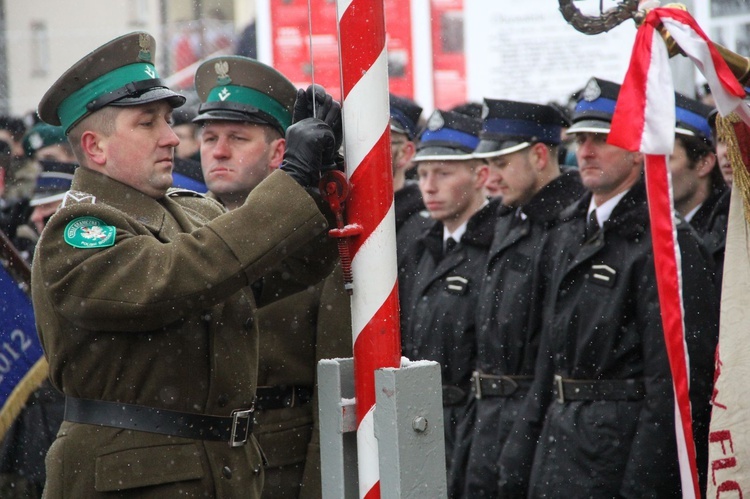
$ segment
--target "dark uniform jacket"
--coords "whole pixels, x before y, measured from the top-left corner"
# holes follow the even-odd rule
[[[731,191],[727,189],[715,189],[711,195],[703,204],[690,221],[691,225],[701,237],[715,264],[717,289],[721,289],[722,278],[726,240],[729,208]]]
[[[424,230],[434,223],[424,205],[420,189],[417,182],[413,180],[407,180],[402,188],[394,193],[394,205],[397,241],[397,261],[402,262],[409,249],[410,245],[415,241],[423,234]]]
[[[674,396],[661,319],[644,183],[639,181],[618,204],[600,232],[587,240],[584,229],[590,194],[562,213],[563,220],[552,237],[557,269],[553,278],[553,299],[548,301],[534,384],[503,451],[500,462],[501,486],[510,491],[516,485],[530,484],[529,497],[623,497],[681,497],[674,427]],[[680,223],[678,230],[684,282],[693,281],[695,286],[684,286],[686,334],[691,368],[691,399],[696,418],[705,417],[710,397],[714,350],[716,342],[715,327],[715,296],[705,252],[688,224]],[[554,374],[566,380],[611,381],[615,388],[601,388],[609,396],[637,392],[641,395],[617,400],[574,400],[571,387],[567,391],[572,397],[562,402],[553,397]],[[534,454],[530,477],[526,474]],[[705,324],[697,323],[705,315]]]
[[[318,360],[352,357],[351,315],[349,297],[344,288],[341,269],[338,265],[332,274],[321,283],[265,306],[258,311],[260,338],[260,351],[255,433],[267,460],[263,498],[321,498],[320,453],[316,377]]]
[[[497,202],[487,204],[469,219],[466,231],[453,251],[443,257],[443,223],[435,223],[415,245],[407,267],[416,269],[408,281],[404,301],[406,323],[402,323],[402,340],[403,354],[411,360],[433,360],[441,365],[448,474],[452,475],[451,462],[455,460],[454,454],[465,455],[468,441],[455,442],[458,422],[464,420],[464,413],[472,408],[466,406],[470,390],[469,383],[474,365],[475,349],[475,316],[478,293],[483,279],[487,252],[491,243]],[[456,463],[461,470],[464,465]]]
[[[557,222],[561,210],[581,197],[583,191],[577,171],[569,170],[544,187],[521,209],[526,218],[520,218],[516,208],[501,206],[494,230],[494,238],[488,254],[487,269],[478,298],[477,319],[477,371],[483,375],[507,376],[513,379],[480,381],[476,377],[474,384],[481,383],[476,394],[476,419],[474,423],[464,497],[497,497],[497,459],[526,392],[531,384],[542,325],[542,306],[552,269],[545,251],[550,231]],[[502,396],[489,392],[489,383],[504,383]],[[480,386],[486,387],[484,396]]]
[[[32,292],[37,326],[49,364],[51,382],[67,396],[86,399],[123,402],[190,413],[223,416],[252,405],[256,390],[258,339],[254,297],[248,287],[282,263],[281,259],[322,234],[328,224],[312,198],[283,172],[275,172],[254,191],[243,206],[227,215],[217,203],[188,191],[175,191],[157,201],[132,188],[85,168],[78,168],[67,201],[50,220],[37,246],[32,272]],[[244,446],[230,447],[227,442],[199,440],[64,421],[47,457],[46,497],[108,497],[117,490],[118,497],[173,497],[179,494],[206,497],[236,498],[259,497],[262,484],[262,457],[254,437]],[[64,241],[66,225],[81,217],[94,217],[117,229],[114,245],[80,250]],[[330,265],[301,258],[284,260],[285,273],[314,283],[330,271]],[[264,279],[264,293],[282,296],[292,279]]]

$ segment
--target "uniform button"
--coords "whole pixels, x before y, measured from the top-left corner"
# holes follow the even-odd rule
[[[228,466],[224,466],[222,469],[222,475],[228,480],[232,478],[232,471]]]
[[[229,396],[226,394],[220,394],[217,400],[217,404],[221,407],[226,407],[229,401]]]
[[[249,330],[248,331],[252,329],[254,324],[254,318],[255,317],[251,316],[247,318],[244,324],[244,325],[245,330]]]
[[[259,475],[261,471],[261,467],[260,466],[256,466],[253,470],[253,472],[255,475]]]

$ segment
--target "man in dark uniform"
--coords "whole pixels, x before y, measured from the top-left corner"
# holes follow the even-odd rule
[[[545,252],[549,233],[556,223],[560,211],[584,194],[578,174],[575,170],[560,171],[557,148],[561,139],[561,130],[569,124],[566,118],[551,106],[503,100],[485,99],[485,116],[479,144],[473,155],[490,163],[498,175],[497,184],[502,201],[488,257],[486,277],[482,282],[478,300],[477,319],[477,359],[472,381],[472,391],[476,400],[476,417],[471,434],[471,447],[463,497],[497,497],[497,460],[532,379],[542,323],[541,318],[542,304],[549,285],[547,280],[552,269],[547,266],[549,259]]]
[[[170,128],[171,110],[185,101],[159,80],[154,64],[154,38],[139,32],[116,38],[80,60],[56,81],[40,102],[39,115],[46,122],[64,127],[80,163],[67,198],[49,221],[39,241],[32,271],[32,293],[38,331],[49,363],[51,382],[66,395],[65,420],[47,456],[46,497],[177,497],[259,498],[263,483],[262,454],[251,432],[256,383],[258,332],[255,316],[256,299],[298,291],[302,282],[315,283],[331,271],[334,249],[323,245],[327,220],[305,188],[315,184],[320,171],[333,163],[337,137],[325,121],[306,117],[288,129],[286,152],[280,168],[255,189],[244,205],[228,213],[217,203],[191,191],[170,190],[173,152],[179,140]],[[277,268],[285,278],[274,278]]]
[[[508,494],[524,494],[528,485],[528,497],[681,497],[675,430],[674,394],[660,311],[641,154],[624,150],[606,142],[620,85],[592,78],[580,96],[569,132],[575,134],[582,184],[591,192],[561,213],[562,220],[550,237],[554,271],[550,299],[546,301],[543,331],[533,384],[500,458],[501,489]],[[690,358],[693,416],[704,417],[711,393],[705,393],[713,378],[713,360],[716,337],[710,330],[717,320],[709,259],[691,228],[683,221],[677,228],[683,273],[704,286],[700,296],[684,288],[686,339]]]
[[[692,99],[676,93],[676,131],[674,151],[670,157],[669,163],[672,179],[675,208],[696,231],[700,235],[715,261],[717,289],[721,288],[721,276],[723,269],[724,253],[729,207],[729,189],[723,179],[718,164],[713,142],[709,116],[714,109]]]
[[[351,326],[348,296],[343,288],[343,277],[337,272],[323,282],[258,309],[257,320],[260,334],[258,374],[258,387],[256,392],[254,433],[267,459],[263,497],[276,498],[319,497],[321,493],[319,441],[316,404],[316,370],[318,359],[351,357]],[[285,148],[284,134],[292,120],[297,90],[291,82],[273,68],[254,60],[238,56],[223,56],[205,61],[196,71],[195,85],[202,104],[194,121],[201,126],[201,160],[210,195],[230,209],[238,208],[255,188],[281,164]],[[318,313],[322,306],[332,309],[332,314]]]
[[[414,166],[413,159],[416,152],[417,138],[419,131],[419,124],[422,108],[410,99],[390,94],[389,98],[390,108],[390,128],[391,148],[397,245],[397,262],[402,262],[409,247],[432,222],[424,205],[417,181],[406,178],[406,172]]]
[[[472,157],[482,122],[458,113],[435,111],[422,134],[415,158],[421,192],[426,206],[436,223],[412,245],[405,264],[407,277],[401,303],[403,311],[402,334],[403,354],[411,360],[432,360],[440,363],[442,375],[445,436],[449,482],[463,471],[466,442],[456,441],[458,421],[463,421],[470,390],[469,383],[474,364],[474,342],[476,299],[483,274],[486,254],[491,240],[495,209],[485,199],[483,189],[488,167]]]

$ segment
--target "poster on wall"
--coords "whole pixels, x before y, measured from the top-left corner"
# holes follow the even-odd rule
[[[464,44],[464,28],[465,22],[463,0],[431,0],[430,10],[431,16],[433,83],[434,107],[442,109],[447,109],[466,102],[467,91],[466,68],[466,60]]]
[[[552,101],[562,103],[574,92],[583,87],[591,76],[595,76],[620,83],[628,67],[636,30],[634,22],[623,23],[609,32],[595,35],[584,35],[566,23],[555,2],[544,0],[527,0],[523,2],[470,1],[465,3],[465,23],[472,28],[466,31],[468,98],[479,101],[485,97],[544,103]],[[582,0],[575,3],[586,15],[598,15],[599,0]],[[605,1],[604,10],[610,6]]]
[[[337,29],[336,0],[306,0],[270,0],[271,42],[273,66],[293,82],[297,87],[306,88],[314,80],[316,84],[322,85],[337,100],[341,99]]]
[[[270,20],[270,43],[273,66],[291,80],[296,86],[304,88],[312,82],[322,85],[337,99],[341,98],[336,1],[332,0],[311,0],[308,6],[308,0],[270,0],[268,4]],[[396,0],[386,0],[384,6],[386,25],[386,44],[388,52],[389,86],[391,92],[412,98],[414,92],[414,73],[411,28],[411,14],[410,3]],[[309,46],[312,41],[312,52]]]
[[[401,0],[385,0],[384,5],[386,28],[386,44],[388,55],[389,89],[394,94],[414,99],[414,68],[411,23],[412,18],[410,2]]]

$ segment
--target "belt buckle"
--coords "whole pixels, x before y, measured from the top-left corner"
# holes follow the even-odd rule
[[[231,414],[232,420],[232,426],[230,434],[229,445],[231,447],[239,447],[245,445],[248,439],[252,418],[254,409],[239,409],[233,410]],[[242,420],[245,420],[244,431],[238,428]]]
[[[481,381],[479,372],[475,370],[472,374],[472,380],[474,391],[474,395],[476,399],[482,399]]]
[[[563,379],[561,375],[556,374],[554,377],[554,383],[557,390],[557,395],[556,399],[558,403],[564,404],[565,400],[563,388]]]

